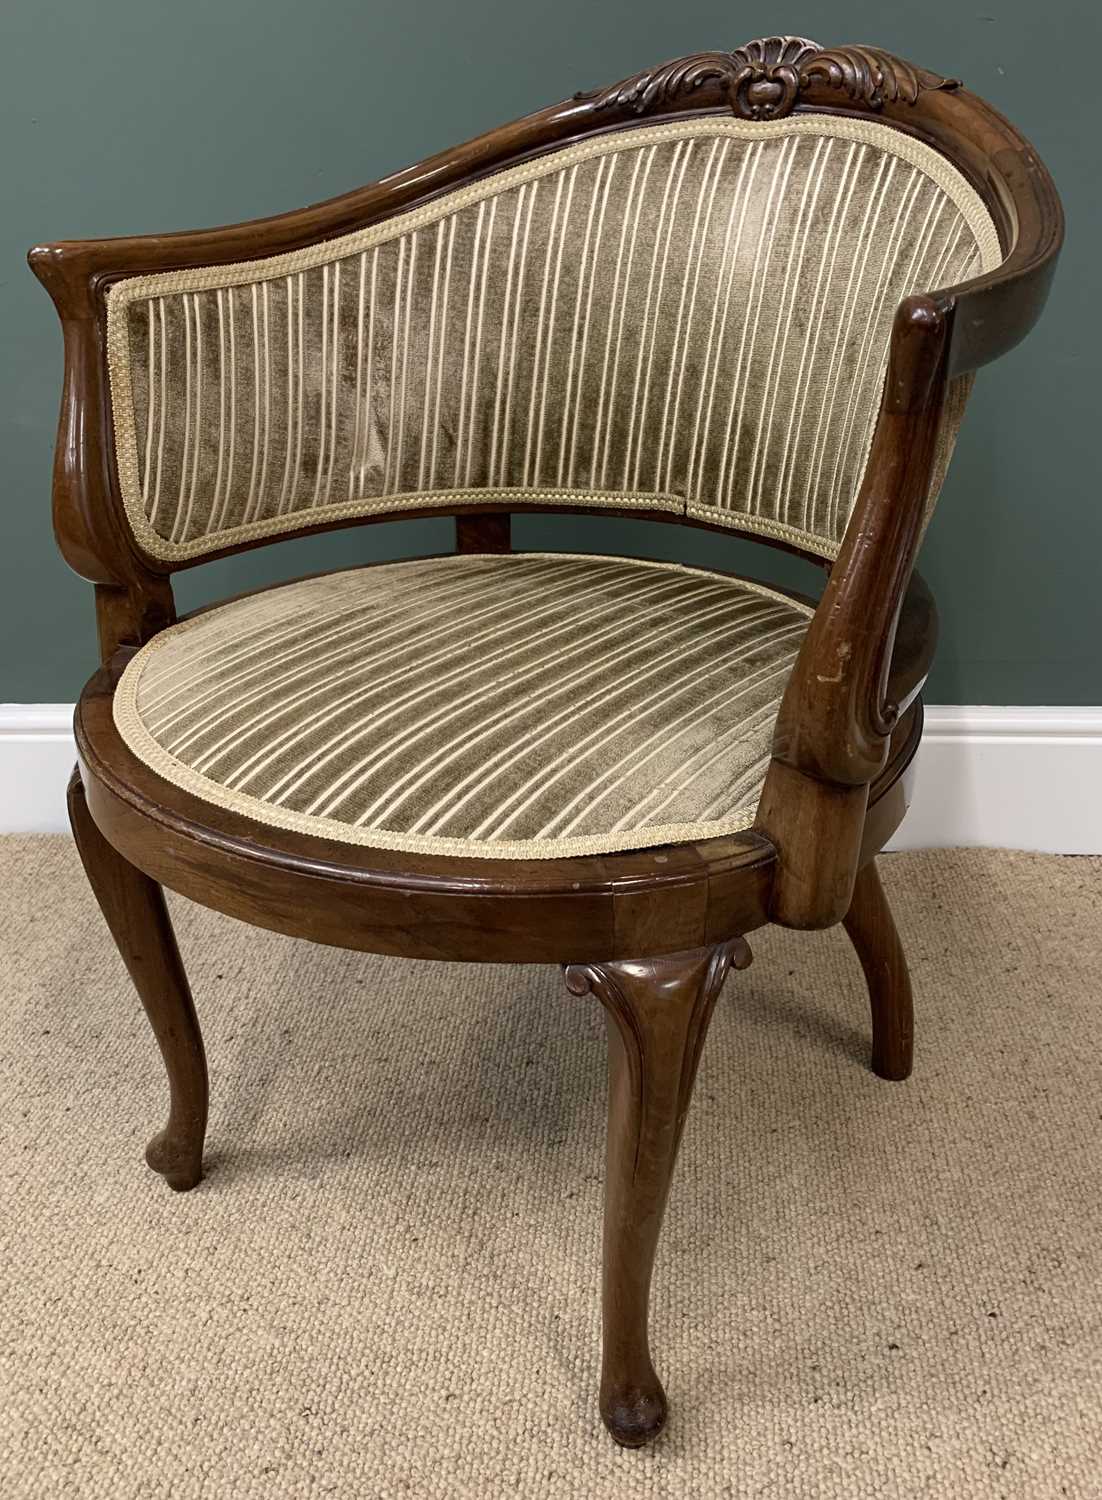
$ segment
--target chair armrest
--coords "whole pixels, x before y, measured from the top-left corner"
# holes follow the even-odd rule
[[[882,768],[899,709],[887,690],[897,623],[921,534],[944,395],[949,321],[928,296],[913,296],[902,302],[894,324],[885,390],[869,460],[852,519],[784,695],[775,733],[774,758],[814,778],[844,786],[868,785]]]
[[[806,636],[778,713],[772,759],[759,810],[758,828],[779,850],[773,919],[795,926],[828,926],[844,917],[852,895],[869,786],[884,765],[901,704],[893,700],[892,661],[898,624],[921,533],[947,381],[954,303],[919,294],[902,301],[894,322],[883,398],[866,472],[840,552]]]

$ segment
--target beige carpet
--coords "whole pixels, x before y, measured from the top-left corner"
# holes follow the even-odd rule
[[[607,1497],[1096,1497],[1102,1494],[1102,1102],[1098,1039],[1102,1014],[1102,861],[983,853],[891,856],[882,865],[913,965],[919,1017],[919,1068],[907,1085],[883,1084],[865,1070],[865,995],[843,935],[759,934],[754,968],[728,982],[704,1057],[660,1257],[653,1322],[657,1355],[672,1400],[669,1431],[652,1450],[622,1453],[607,1440],[595,1411],[604,1035],[595,1003],[569,999],[553,970],[406,963],[321,950],[258,932],[175,901],[178,928],[206,1031],[214,1087],[207,1179],[192,1195],[174,1196],[142,1164],[142,1147],[164,1114],[164,1083],[150,1034],[65,839],[0,841],[0,1099],[4,1247],[0,1276],[0,1494],[7,1500],[65,1497]]]

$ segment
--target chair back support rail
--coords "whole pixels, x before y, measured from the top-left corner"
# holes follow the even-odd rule
[[[783,698],[757,828],[778,850],[771,915],[789,926],[824,926],[842,919],[852,898],[870,785],[884,765],[901,709],[888,692],[896,630],[925,523],[943,477],[975,369],[1017,344],[1042,310],[1063,233],[1059,198],[1031,147],[995,110],[957,84],[873,49],[778,37],[678,60],[531,115],[360,190],[300,211],[214,230],[37,246],[28,257],[63,321],[65,374],[54,475],[54,527],[66,561],[95,586],[103,663],[173,623],[172,571],[288,535],[415,515],[457,515],[461,550],[507,550],[509,512],[593,509],[729,530],[827,562],[831,573]]]

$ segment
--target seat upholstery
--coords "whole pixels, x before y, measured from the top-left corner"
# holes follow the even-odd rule
[[[112,408],[122,496],[134,534],[147,552],[169,562],[355,515],[489,499],[664,510],[779,538],[829,558],[836,554],[860,484],[882,387],[892,315],[903,296],[952,284],[1000,263],[998,236],[980,197],[953,165],[924,143],[884,123],[816,115],[766,122],[714,117],[613,131],[496,173],[416,209],[329,242],[260,261],[123,279],[108,292],[108,334]],[[970,385],[966,376],[951,385],[930,495],[937,495]]]
[[[130,749],[160,775],[209,802],[266,824],[374,847],[495,857],[540,858],[636,848],[742,830],[754,821],[780,698],[811,615],[811,609],[767,588],[706,571],[618,557],[531,554],[451,556],[367,567],[298,581],[212,608],[158,633],[126,666],[115,695],[114,722]]]

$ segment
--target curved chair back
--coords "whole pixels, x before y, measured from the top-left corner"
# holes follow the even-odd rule
[[[1002,258],[991,215],[966,179],[930,147],[879,122],[809,116],[770,122],[708,117],[616,130],[509,168],[381,224],[263,261],[124,279],[108,295],[112,412],[125,512],[142,548],[169,562],[328,519],[482,499],[648,508],[780,537],[811,552],[834,556],[851,513],[880,401],[892,316],[901,299],[995,268]],[[966,395],[963,381],[952,399],[932,488],[939,486]]]
[[[732,529],[830,561],[873,524],[883,530],[879,490],[896,487],[876,451],[886,414],[922,406],[929,439],[916,500],[919,530],[942,479],[974,369],[1020,340],[1040,313],[1061,239],[1062,219],[1053,184],[1023,138],[991,108],[956,84],[867,47],[822,48],[801,38],[775,37],[734,50],[684,58],[529,116],[373,185],[308,209],[216,230],[36,247],[29,261],[57,304],[66,333],[66,379],[55,464],[54,525],[69,564],[99,586],[101,652],[144,641],[174,617],[168,573],[287,534],[414,514],[457,514],[461,545],[507,546],[507,529],[477,519],[495,511],[595,509]],[[938,329],[941,369],[925,396],[915,360],[920,325]]]

